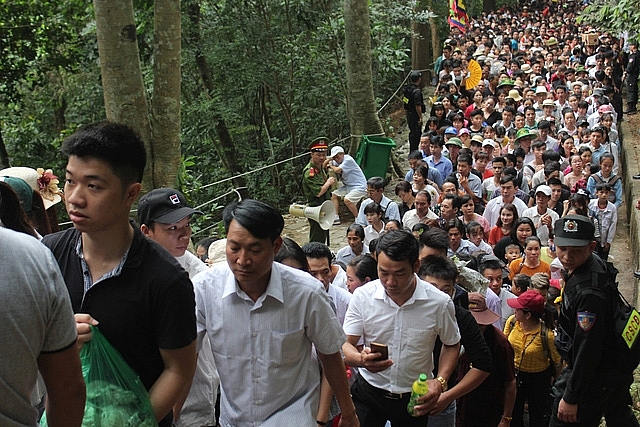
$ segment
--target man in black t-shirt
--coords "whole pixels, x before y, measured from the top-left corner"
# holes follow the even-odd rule
[[[68,158],[65,187],[65,205],[74,228],[46,236],[42,241],[53,252],[63,274],[72,302],[80,346],[91,339],[90,325],[97,327],[139,376],[149,394],[150,402],[161,427],[172,426],[171,412],[192,380],[196,364],[195,341],[196,333],[194,292],[187,274],[169,252],[145,237],[129,220],[129,212],[141,189],[141,181],[146,161],[144,145],[134,131],[123,125],[104,122],[83,127],[64,141],[61,150]]]

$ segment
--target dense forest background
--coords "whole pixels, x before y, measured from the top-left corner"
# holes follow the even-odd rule
[[[252,196],[281,207],[300,197],[300,172],[308,159],[304,156],[230,180],[215,183],[302,154],[310,140],[322,135],[338,141],[355,133],[367,133],[367,123],[358,125],[358,85],[371,85],[374,113],[391,97],[391,101],[378,115],[382,131],[394,132],[386,116],[401,106],[393,96],[410,69],[429,69],[447,32],[448,3],[442,0],[397,1],[329,0],[183,0],[138,0],[96,1],[0,0],[0,166],[50,167],[63,179],[64,161],[57,152],[62,140],[79,126],[108,118],[125,122],[140,130],[150,149],[150,171],[145,181],[146,187],[175,186],[183,191],[195,206],[208,202],[208,213],[235,196],[233,190],[244,186]],[[471,16],[500,5],[473,0],[465,2]],[[355,149],[357,137],[342,141],[344,147]],[[353,54],[370,52],[363,61]],[[203,227],[211,217],[211,213],[200,220]],[[371,73],[364,83],[356,78]],[[370,47],[357,44],[370,39]]]

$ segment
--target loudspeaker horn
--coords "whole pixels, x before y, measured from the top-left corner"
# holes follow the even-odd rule
[[[334,217],[334,204],[330,201],[325,201],[322,205],[315,207],[309,207],[308,205],[296,204],[290,205],[289,210],[290,214],[297,217],[305,217],[313,220],[319,223],[321,228],[324,230],[328,230],[333,225]]]

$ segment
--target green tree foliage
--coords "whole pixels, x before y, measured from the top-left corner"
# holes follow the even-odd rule
[[[67,1],[1,0],[0,5],[0,50],[3,60],[0,64],[0,90],[3,96],[12,99],[20,96],[20,85],[26,81],[33,83],[41,83],[49,71],[54,71],[60,68],[68,71],[77,69],[80,58],[84,55],[82,35],[84,18],[87,12],[87,6],[78,1]],[[71,22],[79,25],[68,25]]]
[[[336,140],[350,135],[345,109],[344,30],[341,2],[255,0],[241,3],[229,2],[200,2],[203,30],[202,39],[213,42],[192,47],[186,39],[183,44],[183,152],[203,160],[194,166],[194,174],[207,183],[228,176],[216,156],[203,157],[211,152],[211,141],[215,136],[214,126],[206,112],[213,110],[222,115],[230,130],[244,170],[249,171],[304,152],[309,141],[322,134]],[[407,15],[401,12],[401,7],[387,1],[371,5],[374,88],[379,105],[389,97],[404,77],[407,66],[410,35]],[[289,203],[299,197],[300,171],[308,159],[303,158],[247,176],[252,195],[279,204]],[[202,93],[194,51],[196,47],[201,50],[213,71],[214,96],[209,97]],[[203,197],[215,197],[221,188],[207,188]],[[190,24],[183,21],[183,28]]]
[[[182,81],[182,165],[179,183],[195,205],[220,197],[235,186],[228,181],[212,186],[203,186],[230,176],[213,142],[218,138],[218,117],[225,123],[237,154],[241,171],[249,172],[304,152],[309,141],[321,134],[337,141],[350,135],[345,100],[344,26],[341,0],[249,0],[238,2],[219,0],[199,0],[202,41],[195,47],[187,36],[189,1],[183,0]],[[63,161],[57,152],[62,139],[81,125],[105,118],[92,3],[74,0],[61,2],[26,0],[8,2],[0,0],[0,44],[5,60],[0,66],[0,129],[13,165],[52,167],[58,175],[63,176]],[[409,55],[411,35],[412,6],[388,0],[370,3],[370,11],[374,92],[378,108],[393,94],[411,68]],[[301,171],[308,158],[301,158],[245,176],[251,195],[281,206],[298,199]],[[135,0],[134,6],[143,79],[149,98],[153,90],[153,1]],[[211,69],[212,93],[205,93],[196,61],[197,54],[203,55]],[[228,200],[222,199],[215,203],[222,206]]]
[[[578,15],[577,22],[581,24],[587,24],[613,34],[620,34],[626,32],[631,35],[640,34],[640,11],[637,0],[594,0]]]

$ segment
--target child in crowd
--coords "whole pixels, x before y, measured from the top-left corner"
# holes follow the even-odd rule
[[[507,264],[511,263],[512,261],[520,257],[521,253],[521,249],[520,248],[517,244],[513,243],[508,245],[505,249],[505,258],[507,262]]]
[[[485,151],[480,151],[473,157],[475,158],[474,167],[482,175],[482,179],[484,180],[493,176],[493,172],[487,168],[489,160],[489,156]]]
[[[598,221],[599,232],[600,236],[597,249],[598,256],[606,261],[610,251],[611,244],[615,236],[617,221],[617,206],[611,202],[609,198],[612,191],[611,183],[601,182],[596,185],[596,192],[597,198],[590,201],[589,205],[589,209],[591,216],[595,216]]]
[[[484,229],[481,224],[476,221],[470,221],[467,225],[466,229],[467,229],[468,240],[476,246],[478,250],[487,254],[493,254],[493,249],[488,243],[484,241],[485,234]]]
[[[587,128],[586,129],[582,129],[579,133],[580,146],[588,146],[588,145],[590,141],[591,130]]]
[[[516,274],[512,280],[512,283],[510,291],[515,295],[518,296],[529,289],[531,286],[531,280],[529,276],[525,274],[519,273],[521,274]],[[518,246],[516,245],[509,245],[512,246]]]
[[[599,161],[600,171],[597,172],[589,177],[587,181],[587,190],[593,200],[598,197],[596,187],[598,183],[607,182],[611,187],[611,191],[609,195],[609,200],[614,204],[616,208],[619,208],[622,202],[622,181],[619,175],[613,174],[614,162],[614,156],[610,153],[603,153],[600,157]]]

